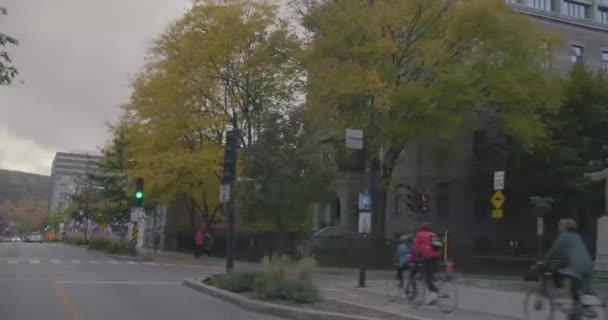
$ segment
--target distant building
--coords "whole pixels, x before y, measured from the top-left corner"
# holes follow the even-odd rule
[[[65,209],[70,204],[71,196],[75,193],[76,185],[76,179],[80,176],[86,176],[91,174],[95,175],[100,173],[98,163],[102,157],[98,153],[89,152],[75,153],[57,152],[52,163],[50,187],[48,209],[50,213],[58,209]]]

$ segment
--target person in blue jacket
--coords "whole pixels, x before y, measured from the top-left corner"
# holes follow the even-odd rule
[[[408,262],[411,252],[412,236],[408,235],[404,235],[400,237],[398,246],[395,253],[395,263],[397,270],[397,278],[399,282],[399,287],[403,287],[404,283],[403,272],[408,269]]]

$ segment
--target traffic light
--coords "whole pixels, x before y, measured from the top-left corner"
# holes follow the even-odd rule
[[[419,200],[417,196],[418,192],[417,192],[416,188],[408,185],[407,187],[406,185],[407,206],[410,210],[414,212],[418,212],[419,206],[418,204]]]
[[[144,191],[144,180],[141,178],[137,178],[135,181],[134,207],[142,207],[143,205]]]
[[[425,213],[429,211],[429,198],[428,194],[419,191],[414,187],[410,186],[406,186],[407,198],[408,199],[407,204],[408,208],[412,211],[418,213]]]
[[[232,183],[236,181],[236,169],[237,151],[239,139],[239,132],[235,130],[231,130],[226,132],[226,141],[224,159],[222,177],[222,184],[228,184]]]
[[[419,205],[420,211],[421,213],[425,213],[429,211],[429,198],[427,194],[425,193],[421,193],[420,196],[420,207]]]

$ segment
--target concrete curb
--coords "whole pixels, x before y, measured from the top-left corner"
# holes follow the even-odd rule
[[[230,292],[206,285],[202,284],[198,279],[186,279],[181,283],[185,286],[195,290],[231,303],[243,309],[251,311],[294,320],[382,320],[377,318],[373,318],[329,312],[311,310],[282,305],[251,299],[236,293]],[[417,318],[408,318],[414,320],[419,320]],[[405,320],[408,317],[402,316]]]

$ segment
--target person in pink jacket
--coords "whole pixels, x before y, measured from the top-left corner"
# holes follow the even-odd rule
[[[437,238],[436,234],[431,231],[431,227],[429,223],[423,223],[415,235],[414,245],[410,257],[411,262],[422,261],[422,272],[424,273],[426,285],[430,293],[429,296],[429,304],[432,304],[436,302],[438,297],[437,292],[437,288],[434,283],[434,274],[437,270],[440,256],[440,248],[437,248],[433,241]]]
[[[197,259],[201,258],[203,250],[204,242],[204,234],[203,230],[199,228],[195,235],[195,259]]]

